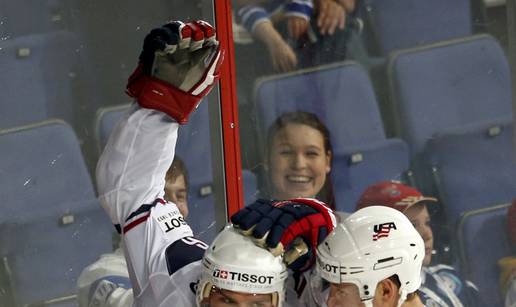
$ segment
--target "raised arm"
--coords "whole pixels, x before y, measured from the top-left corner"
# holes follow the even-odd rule
[[[185,24],[180,22],[170,23],[151,31],[145,39],[138,67],[129,79],[127,93],[135,99],[135,103],[115,128],[101,157],[97,166],[97,182],[101,203],[108,213],[113,223],[124,227],[131,215],[143,205],[151,204],[163,195],[165,173],[173,160],[179,124],[187,123],[189,114],[196,108],[203,96],[208,93],[217,77],[218,69],[223,57],[212,27],[202,21]]]
[[[177,207],[163,199],[166,171],[173,160],[179,125],[187,123],[190,113],[194,111],[202,99],[210,90],[218,77],[218,70],[223,58],[223,54],[217,40],[212,26],[200,20],[192,23],[173,22],[152,30],[145,38],[139,65],[129,79],[126,93],[135,98],[135,103],[116,126],[98,163],[97,170],[97,180],[100,202],[121,234],[124,245],[124,252],[135,299],[146,306],[157,306],[163,295],[183,291],[185,287],[169,284],[172,274],[183,283],[188,281],[180,276],[189,264],[200,259],[206,247],[203,243],[191,238],[193,234]],[[94,299],[109,305],[113,294],[119,295],[118,300],[127,298],[127,291],[105,292],[109,288],[117,289],[112,282],[100,276],[95,287]]]

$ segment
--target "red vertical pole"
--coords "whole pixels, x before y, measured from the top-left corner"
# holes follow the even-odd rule
[[[227,207],[229,216],[236,212],[243,207],[243,191],[239,136],[238,113],[238,109],[236,93],[234,50],[232,31],[232,21],[231,0],[214,0],[215,18],[216,23],[217,37],[225,51],[225,60],[221,68],[220,91],[220,96],[222,123],[225,174]]]

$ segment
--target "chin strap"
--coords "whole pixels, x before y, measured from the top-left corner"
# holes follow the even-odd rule
[[[373,307],[373,300],[372,298],[364,301],[362,301],[365,307]]]
[[[400,297],[399,298],[397,307],[401,307],[401,306],[405,301],[407,298],[408,293],[407,292],[404,288],[403,290],[400,289],[399,293]]]

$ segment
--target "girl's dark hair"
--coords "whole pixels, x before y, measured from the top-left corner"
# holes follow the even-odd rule
[[[175,180],[181,175],[185,176],[184,177],[186,190],[188,191],[189,186],[188,177],[188,173],[185,165],[183,161],[177,156],[175,156],[174,159],[165,176],[165,180],[167,181],[171,180]]]
[[[301,111],[295,111],[293,112],[286,112],[279,116],[268,129],[266,155],[268,161],[270,161],[270,154],[273,140],[277,133],[283,129],[289,124],[299,124],[308,126],[318,131],[322,134],[325,153],[333,152],[330,137],[330,132],[324,123],[313,113]],[[330,174],[327,174],[324,185],[316,196],[320,200],[324,202],[333,209],[335,209],[335,199],[333,190],[333,186]]]

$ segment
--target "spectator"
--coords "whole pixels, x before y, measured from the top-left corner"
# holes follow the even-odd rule
[[[277,0],[273,1],[253,0],[237,0],[238,14],[240,21],[254,38],[264,44],[268,51],[274,71],[279,72],[285,72],[295,69],[298,65],[299,60],[294,49],[313,48],[316,42],[326,35],[333,35],[337,29],[344,30],[346,23],[346,14],[352,13],[355,8],[355,0],[316,0],[314,4],[313,0]],[[318,30],[317,35],[313,30],[310,22],[313,16],[314,7],[316,12],[316,19],[314,23]],[[339,52],[342,59],[346,52],[338,49],[331,52]],[[277,30],[284,25],[287,31]],[[281,32],[286,32],[282,36]],[[322,63],[313,63],[317,65]]]
[[[425,254],[423,262],[422,279],[422,285],[419,290],[423,303],[427,306],[482,306],[479,300],[478,289],[471,282],[463,280],[453,268],[444,264],[431,265],[432,256],[434,243],[431,225],[431,218],[427,209],[427,205],[437,202],[436,198],[423,196],[420,192],[413,188],[398,182],[382,182],[369,186],[363,193],[357,204],[357,210],[371,206],[387,206],[398,210],[404,213],[412,223],[423,239],[425,244]]]
[[[297,111],[283,114],[269,127],[267,138],[267,150],[265,154],[265,165],[268,181],[268,195],[274,199],[287,199],[301,197],[310,197],[319,199],[334,208],[333,190],[330,176],[332,155],[332,148],[330,140],[330,134],[326,126],[312,113]]]
[[[499,260],[499,265],[501,270],[500,281],[500,285],[502,290],[502,294],[505,298],[505,307],[516,307],[516,256],[509,256]],[[516,248],[516,198],[512,203],[508,210],[507,219],[508,232],[509,238],[512,243],[513,247]]]
[[[184,218],[187,218],[189,212],[188,207],[188,190],[189,186],[188,177],[188,173],[185,165],[183,161],[176,155],[165,176],[165,197],[164,195],[165,200],[175,203],[180,211]]]

